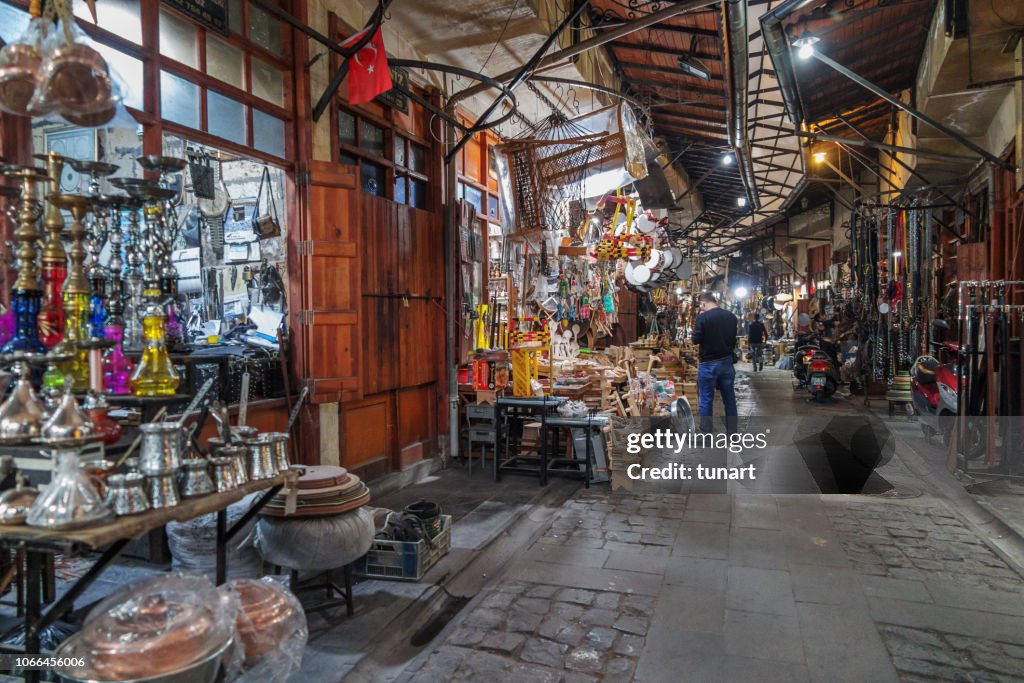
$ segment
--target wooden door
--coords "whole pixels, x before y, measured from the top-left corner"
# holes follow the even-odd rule
[[[298,249],[303,281],[302,309],[298,315],[303,341],[303,376],[310,388],[312,402],[319,403],[358,400],[362,397],[359,366],[361,340],[359,333],[361,294],[357,240],[360,210],[355,167],[312,162],[306,177],[306,225]]]

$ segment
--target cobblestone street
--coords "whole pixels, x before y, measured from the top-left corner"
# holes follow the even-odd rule
[[[1024,679],[1024,586],[1019,569],[990,547],[954,504],[912,477],[899,455],[879,471],[898,485],[881,495],[709,493],[580,489],[552,518],[540,536],[465,608],[402,677],[411,681],[483,680],[536,681],[1018,681]],[[769,400],[778,407],[789,389],[783,374],[756,378],[741,397],[748,416]],[[849,403],[825,409],[853,414],[859,409]],[[804,405],[793,399],[794,412]]]

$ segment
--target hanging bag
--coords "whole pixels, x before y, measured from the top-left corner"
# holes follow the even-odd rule
[[[214,199],[215,193],[215,177],[214,170],[207,155],[200,156],[190,154],[188,163],[193,187],[193,193],[197,198],[210,200]]]
[[[252,224],[254,232],[262,239],[279,236],[281,231],[268,167],[264,166],[257,195],[254,216]],[[260,213],[260,201],[263,191],[266,185],[268,197],[267,213]]]

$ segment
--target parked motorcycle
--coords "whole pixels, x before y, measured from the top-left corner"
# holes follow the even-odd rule
[[[960,391],[960,368],[958,363],[959,345],[947,342],[939,343],[932,341],[930,346],[944,356],[955,359],[945,363],[931,355],[921,356],[915,361],[911,381],[911,391],[914,408],[926,439],[940,433],[944,445],[948,447],[958,417],[958,395]],[[966,447],[968,457],[973,459],[982,455],[985,449],[984,436],[975,418],[968,417]],[[948,324],[941,320],[935,320],[932,328],[947,328]]]
[[[794,389],[798,389],[805,386],[807,379],[807,365],[815,353],[821,353],[821,348],[816,344],[807,341],[797,343],[793,350],[793,356],[792,368],[795,380]]]
[[[841,383],[841,379],[837,368],[830,355],[822,351],[815,351],[806,362],[807,389],[816,400],[820,403],[835,393]]]

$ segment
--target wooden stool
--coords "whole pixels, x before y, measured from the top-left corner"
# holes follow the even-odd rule
[[[315,574],[304,582],[299,582],[299,571],[295,569],[290,569],[290,581],[293,593],[298,597],[300,590],[325,589],[325,601],[309,606],[303,606],[305,611],[329,609],[345,603],[347,616],[353,616],[354,612],[353,583],[353,564],[351,563],[342,567],[343,573],[344,588],[339,587],[333,580],[333,570],[329,570]],[[280,573],[281,568],[275,565],[275,569]],[[340,599],[335,599],[335,594],[339,595]],[[317,579],[323,578],[321,582],[317,583]]]

